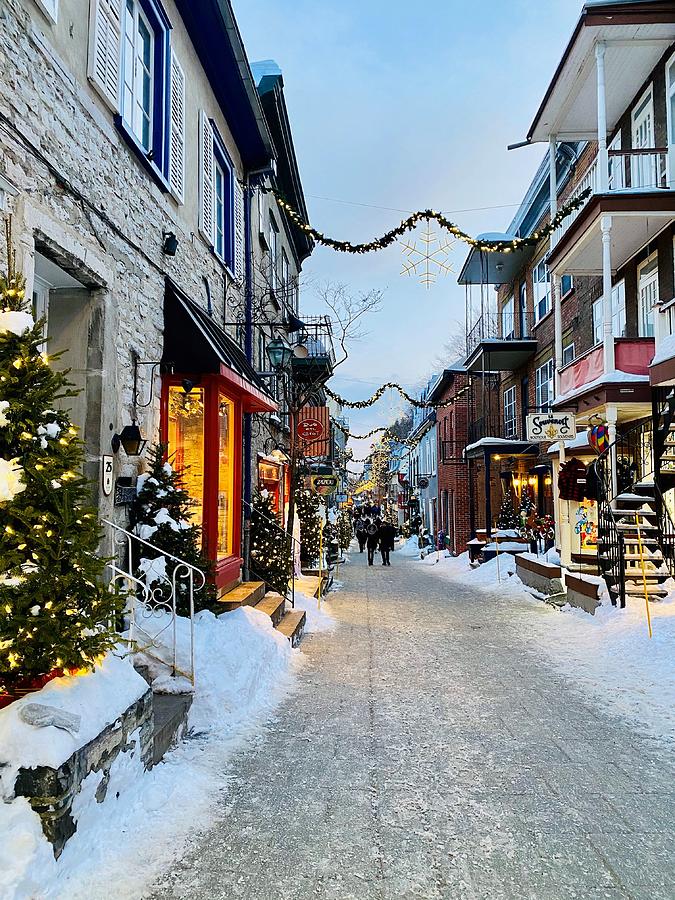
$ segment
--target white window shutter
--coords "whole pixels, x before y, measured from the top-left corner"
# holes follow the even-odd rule
[[[199,175],[200,197],[200,215],[199,228],[210,244],[214,245],[214,200],[215,196],[214,185],[214,135],[212,125],[202,109],[200,115]]]
[[[120,106],[119,98],[121,59],[121,17],[122,9],[121,0],[90,0],[88,67],[88,77],[102,97],[114,112],[119,112]]]
[[[171,56],[170,121],[171,125],[170,138],[169,178],[172,194],[182,203],[184,199],[185,157],[185,75],[172,49]]]
[[[234,273],[236,281],[242,281],[244,276],[245,235],[244,216],[244,189],[234,173]]]

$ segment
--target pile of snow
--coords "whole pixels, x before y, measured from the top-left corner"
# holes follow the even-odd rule
[[[412,558],[420,558],[420,551],[418,538],[416,535],[412,535],[407,539],[403,545],[397,548],[398,553],[405,557]]]
[[[86,778],[73,806],[79,827],[56,863],[37,816],[23,799],[0,807],[0,896],[5,900],[23,900],[27,897],[85,899],[108,896],[113,883],[115,897],[141,897],[146,886],[176,859],[199,828],[207,828],[217,817],[231,753],[260,732],[292,685],[292,671],[299,654],[291,649],[288,641],[274,629],[268,616],[248,606],[217,617],[210,612],[199,613],[195,621],[196,679],[194,701],[190,712],[188,737],[155,768],[143,776],[139,754],[120,753],[112,767],[106,798],[101,807],[94,796],[103,776],[99,771]],[[109,658],[95,675],[54,681],[26,700],[49,703],[82,714],[82,729],[77,741],[89,739],[148,687],[127,662]],[[17,721],[17,708],[23,700],[0,712],[0,748],[11,748],[11,765],[56,764],[74,751],[71,736],[52,727],[38,731]],[[189,621],[178,620],[178,666],[189,668]],[[155,662],[153,674],[159,680],[168,681],[165,668]],[[80,699],[65,702],[71,692]],[[162,653],[170,660],[168,646]]]
[[[311,589],[307,586],[308,578],[301,576],[296,578],[295,593],[295,609],[304,610],[306,615],[305,633],[313,633],[330,631],[335,628],[336,622],[330,611],[330,604],[322,601],[320,610],[317,598],[312,595]]]

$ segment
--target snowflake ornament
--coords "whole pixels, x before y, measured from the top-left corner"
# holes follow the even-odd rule
[[[400,275],[415,276],[428,290],[440,275],[446,275],[454,271],[451,264],[447,260],[455,241],[448,238],[437,238],[435,233],[428,225],[418,241],[401,241],[404,257],[403,267]]]

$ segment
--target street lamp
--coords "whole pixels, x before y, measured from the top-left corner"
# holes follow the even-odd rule
[[[277,371],[286,368],[293,354],[292,349],[280,338],[275,338],[268,343],[267,348],[267,354],[273,369]]]

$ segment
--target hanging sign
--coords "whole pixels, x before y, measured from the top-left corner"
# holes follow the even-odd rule
[[[338,475],[311,475],[311,488],[314,493],[323,496],[329,496],[336,492],[338,487]]]
[[[527,440],[535,442],[569,440],[574,439],[577,434],[575,413],[535,413],[527,415]]]
[[[305,441],[309,441],[318,439],[322,437],[324,433],[323,423],[317,419],[308,417],[299,422],[297,426],[297,433],[300,438]]]
[[[113,455],[102,455],[101,466],[102,488],[104,496],[110,496],[113,489]]]

